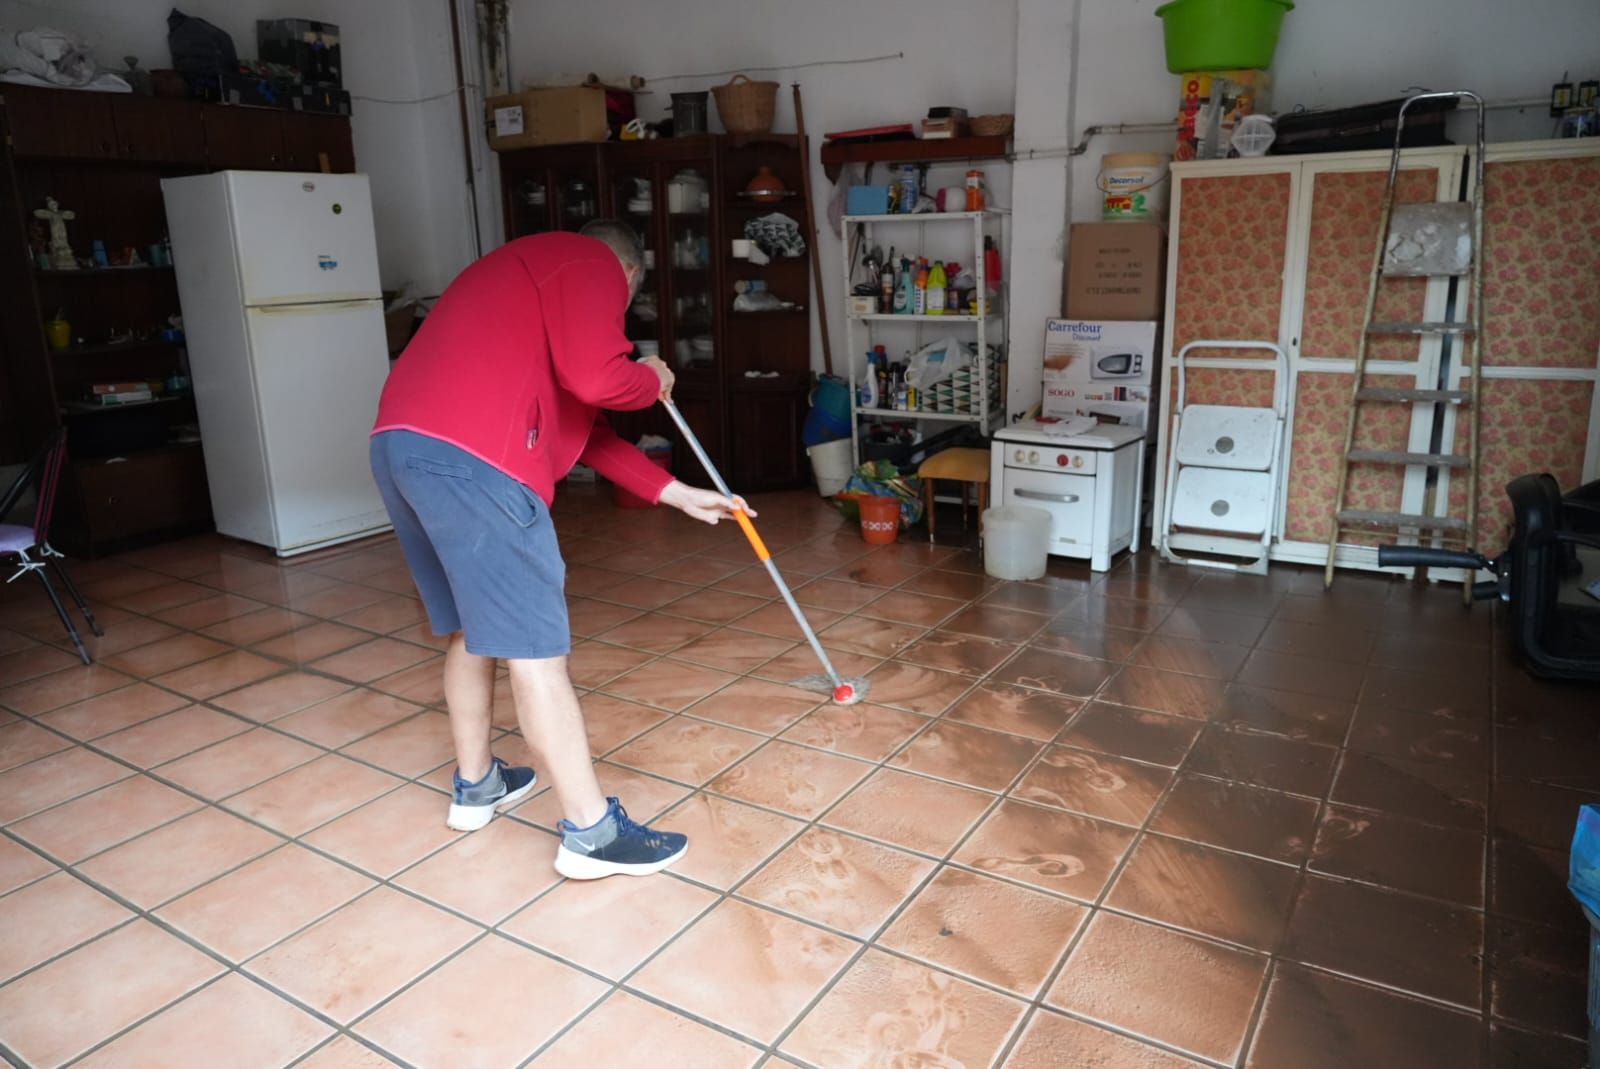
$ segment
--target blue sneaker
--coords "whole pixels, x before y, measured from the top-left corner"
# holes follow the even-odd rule
[[[532,791],[537,781],[536,774],[532,768],[508,766],[502,759],[494,758],[488,773],[478,783],[468,783],[462,779],[458,769],[453,776],[453,796],[447,818],[447,826],[456,831],[471,831],[483,828],[490,822],[496,810],[522,800]]]
[[[617,798],[611,797],[605,817],[591,827],[581,829],[564,819],[557,824],[562,837],[555,863],[556,870],[565,877],[576,880],[593,880],[617,874],[640,876],[661,871],[679,860],[687,851],[687,836],[676,833],[657,831],[634,822],[629,818]]]

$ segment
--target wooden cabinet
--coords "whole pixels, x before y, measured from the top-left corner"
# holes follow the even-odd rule
[[[325,170],[330,173],[351,173],[355,167],[350,121],[342,116],[296,113],[283,113],[281,117],[285,167],[290,170],[315,172]]]
[[[653,348],[678,374],[677,403],[689,424],[737,492],[801,487],[809,478],[800,437],[810,385],[810,277],[806,259],[780,259],[762,267],[732,257],[730,244],[755,216],[781,211],[802,224],[803,207],[796,196],[774,203],[759,203],[740,195],[761,166],[766,166],[797,191],[806,154],[793,135],[709,135],[657,141],[554,146],[500,154],[502,198],[508,239],[559,229],[574,229],[600,215],[626,220],[637,232],[652,264],[626,320],[627,335],[646,353]],[[673,473],[687,483],[709,485],[696,460],[659,407],[633,413],[613,413],[610,419],[619,436],[633,442],[645,434],[662,434],[675,442]],[[735,283],[759,280],[794,309],[767,313],[734,313]]]
[[[50,159],[110,160],[119,155],[110,94],[6,85],[0,86],[0,95],[11,118],[12,151],[15,156]]]
[[[206,161],[206,143],[200,103],[191,101],[175,101],[131,94],[109,95],[119,158],[135,161],[171,164],[203,165]]]
[[[205,132],[209,164],[212,170],[233,169],[302,171],[320,171],[325,156],[330,173],[349,173],[356,170],[349,118],[343,116],[311,114],[241,106],[205,105]]]
[[[808,462],[795,444],[800,442],[807,411],[806,391],[778,386],[733,387],[729,399],[730,440],[738,444],[731,454],[731,470],[725,474],[732,484],[747,493],[795,487],[805,483],[809,474]]]
[[[285,149],[282,120],[283,112],[269,109],[208,104],[204,106],[204,121],[208,160],[211,169],[276,170],[285,169]]]
[[[82,541],[74,549],[85,554],[95,546],[115,545],[162,530],[202,530],[212,522],[202,449],[192,445],[165,447],[112,461],[81,461],[71,464],[64,511],[82,521],[77,530],[92,533],[93,543]],[[84,536],[69,534],[64,541],[68,545]]]
[[[209,528],[211,520],[202,446],[191,441],[197,414],[191,397],[107,410],[82,404],[93,384],[166,380],[180,369],[180,350],[157,337],[171,315],[181,313],[173,269],[149,264],[149,250],[167,231],[161,180],[167,176],[228,168],[318,170],[325,155],[331,171],[355,170],[348,118],[118,94],[3,86],[0,95],[0,202],[14,210],[0,212],[0,290],[9,296],[0,323],[0,463],[29,454],[65,423],[71,462],[63,483],[55,533],[57,545],[87,555]],[[100,241],[113,256],[134,248],[146,262],[132,269],[55,271],[37,269],[30,244],[31,214],[50,195],[75,214],[67,233],[79,257]],[[59,310],[82,343],[58,354],[47,349],[41,324]],[[140,339],[121,340],[132,329]]]

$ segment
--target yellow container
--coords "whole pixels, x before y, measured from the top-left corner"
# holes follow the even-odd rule
[[[45,323],[45,331],[47,343],[52,350],[65,351],[71,347],[71,327],[69,322],[61,319],[53,319]]]

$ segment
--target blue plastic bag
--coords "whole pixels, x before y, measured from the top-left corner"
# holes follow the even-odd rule
[[[1569,859],[1569,889],[1591,916],[1600,916],[1600,806],[1584,805],[1580,808]]]

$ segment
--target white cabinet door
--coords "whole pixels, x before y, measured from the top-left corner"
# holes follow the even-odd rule
[[[226,171],[244,305],[254,306],[377,298],[380,288],[370,190],[366,176]]]
[[[389,523],[370,472],[368,441],[388,367],[381,303],[368,301],[248,310],[247,317],[279,553],[290,553],[384,529]]]

